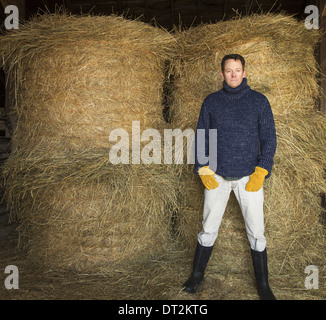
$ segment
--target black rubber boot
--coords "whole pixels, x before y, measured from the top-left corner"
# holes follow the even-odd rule
[[[185,288],[183,290],[189,293],[195,293],[197,289],[203,280],[204,278],[204,272],[206,268],[207,264],[212,252],[213,246],[211,247],[205,247],[197,243],[193,264],[193,269],[192,273],[190,277],[184,284]]]
[[[261,252],[257,251],[251,249],[251,253],[254,269],[257,285],[258,293],[261,300],[276,300],[276,299],[269,286],[268,279],[267,255],[266,248],[265,250]]]

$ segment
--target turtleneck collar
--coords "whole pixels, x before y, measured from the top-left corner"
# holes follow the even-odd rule
[[[234,98],[238,98],[242,96],[250,87],[247,83],[247,79],[245,78],[243,78],[243,80],[240,85],[234,88],[232,88],[229,86],[227,84],[224,79],[223,84],[223,88],[226,93],[230,94],[230,97]]]

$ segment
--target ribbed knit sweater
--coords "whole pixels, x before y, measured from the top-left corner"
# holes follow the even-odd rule
[[[198,121],[195,139],[195,162],[194,171],[197,175],[199,169],[204,166],[208,166],[217,174],[226,177],[242,177],[252,174],[255,170],[256,166],[262,167],[268,171],[267,179],[270,176],[273,164],[273,159],[276,149],[276,138],[275,125],[271,107],[267,98],[262,94],[251,89],[247,83],[247,79],[245,77],[242,82],[238,87],[234,88],[229,87],[224,80],[222,89],[207,96],[203,102]],[[205,129],[204,133],[205,139],[200,138],[199,129]],[[209,129],[213,129],[212,134],[210,139]],[[208,157],[204,162],[203,156]],[[217,138],[214,138],[214,133]]]

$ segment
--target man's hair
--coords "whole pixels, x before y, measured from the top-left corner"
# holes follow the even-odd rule
[[[239,60],[240,60],[240,61],[242,65],[244,71],[245,65],[245,60],[242,55],[236,54],[229,54],[225,56],[224,56],[221,63],[221,69],[223,73],[224,71],[224,69],[226,61],[230,59]]]

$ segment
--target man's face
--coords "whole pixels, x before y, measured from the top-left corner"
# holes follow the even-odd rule
[[[228,59],[230,60],[226,60],[223,73],[222,71],[221,73],[222,77],[230,88],[235,88],[241,84],[244,77],[245,77],[246,73],[243,69],[242,65],[240,60]]]

